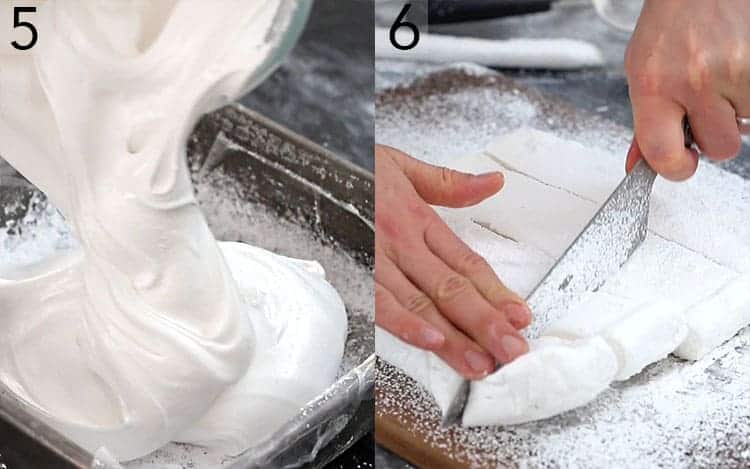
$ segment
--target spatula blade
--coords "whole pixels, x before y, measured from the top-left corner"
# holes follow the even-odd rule
[[[574,301],[587,292],[595,291],[621,268],[646,237],[650,204],[650,197],[656,174],[642,159],[623,180],[573,242],[527,298],[527,302],[533,314],[533,322],[525,331],[527,338],[536,338],[545,327],[565,313]]]

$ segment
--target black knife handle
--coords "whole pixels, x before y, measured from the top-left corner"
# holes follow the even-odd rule
[[[684,115],[682,123],[684,139],[684,144],[686,148],[691,148],[695,142],[694,139],[687,115]]]
[[[430,24],[449,23],[478,20],[548,11],[555,0],[428,0],[428,20]]]

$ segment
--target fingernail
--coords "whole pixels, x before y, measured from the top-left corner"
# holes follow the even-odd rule
[[[491,171],[493,172],[489,172],[478,174],[477,177],[483,179],[494,179],[496,178],[504,181],[504,176],[501,172],[497,171]]]
[[[422,339],[423,345],[427,348],[433,349],[441,347],[445,341],[445,337],[442,333],[435,329],[430,327],[423,327],[420,334]]]
[[[528,307],[522,304],[516,303],[511,303],[503,306],[503,311],[510,322],[511,321],[517,328],[521,325],[525,326],[529,324],[531,320],[531,313]]]
[[[500,343],[501,347],[505,353],[508,363],[528,351],[528,346],[526,342],[519,338],[512,335],[505,335],[500,339]]]
[[[488,355],[472,350],[465,351],[465,360],[470,368],[477,373],[485,375],[491,372],[494,366],[494,361]]]

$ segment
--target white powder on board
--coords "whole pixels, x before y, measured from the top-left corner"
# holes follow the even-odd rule
[[[468,64],[440,67],[426,66],[406,81],[400,76],[398,65],[379,64],[379,76],[388,76],[388,71],[392,69],[394,77],[383,78],[382,86],[394,85],[393,91],[376,96],[375,143],[394,146],[426,162],[442,165],[458,157],[481,152],[499,135],[521,127],[529,127],[545,131],[552,131],[560,137],[574,139],[584,145],[596,146],[609,152],[624,155],[631,141],[625,129],[597,116],[591,116],[583,123],[572,108],[560,102],[549,102],[540,94],[486,68]]]
[[[503,428],[495,427],[466,428],[457,426],[440,427],[440,415],[429,394],[396,369],[380,362],[377,381],[380,392],[376,412],[392,415],[420,416],[416,422],[402,421],[413,431],[427,434],[427,442],[436,448],[447,448],[454,458],[481,467],[512,465],[523,467],[714,467],[723,463],[728,467],[737,467],[750,462],[750,443],[746,440],[750,430],[750,397],[743,374],[750,368],[750,330],[746,329],[709,355],[689,366],[678,359],[669,358],[651,366],[631,380],[615,385],[589,405],[543,421]]]
[[[423,77],[437,71],[447,69],[444,64],[436,64],[413,62],[407,62],[396,60],[377,60],[375,64],[375,88],[378,92],[399,86],[406,86],[416,78]],[[476,76],[490,76],[496,73],[490,69],[473,63],[459,63],[450,65],[450,69],[459,69],[464,73]]]

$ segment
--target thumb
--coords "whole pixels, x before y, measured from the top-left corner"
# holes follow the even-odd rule
[[[685,142],[683,126],[685,111],[678,103],[656,96],[641,96],[631,91],[631,95],[634,123],[634,132],[639,152],[654,170],[665,178],[675,181],[685,180],[696,172],[698,162],[698,156],[696,151],[685,147]]]
[[[389,149],[394,160],[401,168],[419,195],[429,204],[456,208],[474,205],[495,194],[504,186],[504,175],[499,172],[491,172],[478,175],[474,175],[422,162],[394,149]]]
[[[407,171],[407,176],[421,197],[429,204],[456,208],[474,205],[497,193],[504,186],[504,175],[499,172],[492,172],[476,175],[461,172],[444,167],[439,167],[414,160],[411,172]]]

